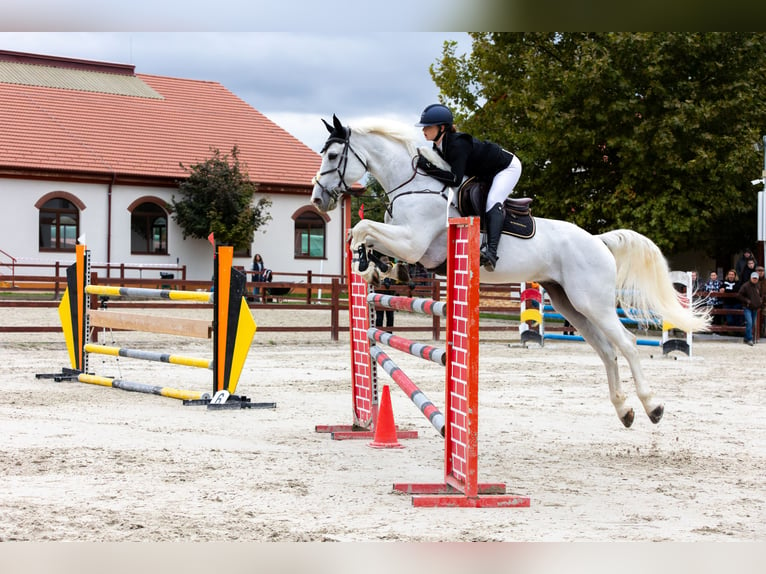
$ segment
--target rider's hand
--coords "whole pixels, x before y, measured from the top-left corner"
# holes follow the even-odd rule
[[[435,165],[423,156],[419,155],[417,162],[417,167],[421,169],[426,172],[435,169]]]

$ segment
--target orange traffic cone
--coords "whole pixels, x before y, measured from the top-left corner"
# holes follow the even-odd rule
[[[374,440],[367,445],[374,448],[405,448],[398,441],[391,403],[389,386],[384,384],[381,395],[381,400],[375,429]]]

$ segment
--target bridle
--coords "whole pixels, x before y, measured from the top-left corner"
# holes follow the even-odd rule
[[[312,183],[317,186],[325,193],[329,195],[333,201],[337,201],[340,194],[351,194],[351,186],[345,181],[346,170],[349,159],[349,150],[358,161],[359,161],[366,172],[368,168],[367,164],[357,152],[350,146],[350,137],[351,133],[349,128],[344,128],[345,133],[344,137],[332,136],[326,141],[324,146],[319,154],[324,154],[330,145],[334,143],[343,143],[343,149],[337,167],[321,172],[321,171],[313,178]],[[339,185],[332,189],[325,187],[320,181],[321,176],[337,172],[339,177]]]
[[[345,180],[345,176],[349,158],[349,150],[368,172],[367,164],[353,148],[350,144],[351,129],[345,126],[343,138],[336,134],[329,137],[319,154],[324,154],[332,143],[343,143],[343,148],[337,167],[320,172],[312,179],[312,183],[317,186],[330,197],[333,202],[337,202],[340,194],[353,194],[351,187]],[[386,209],[390,216],[394,216],[392,210],[394,201],[400,197],[413,194],[437,194],[450,201],[445,193],[448,186],[444,185],[440,191],[426,189],[409,191],[393,196]],[[331,189],[323,185],[320,181],[321,176],[338,172],[339,180],[339,185]],[[417,155],[412,160],[413,173],[409,178],[386,193],[390,198],[392,193],[398,190],[414,180],[418,173],[416,164]]]

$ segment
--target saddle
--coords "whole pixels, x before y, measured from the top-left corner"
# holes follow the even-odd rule
[[[466,180],[457,191],[457,209],[462,216],[480,216],[482,232],[485,228],[485,217],[487,197],[491,181],[474,176]],[[534,236],[536,231],[534,219],[531,215],[530,205],[534,199],[531,198],[507,198],[503,206],[505,214],[503,233],[524,239],[528,239]]]

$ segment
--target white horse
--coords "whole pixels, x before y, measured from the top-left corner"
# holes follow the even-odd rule
[[[634,411],[626,402],[619,375],[617,349],[624,355],[631,369],[637,394],[652,423],[660,422],[665,407],[653,394],[643,374],[635,336],[624,327],[616,311],[616,304],[633,311],[634,315],[648,319],[659,316],[679,329],[689,332],[707,330],[710,317],[703,311],[682,305],[670,279],[667,262],[657,246],[648,238],[634,231],[621,229],[594,236],[574,224],[557,220],[535,218],[536,234],[529,240],[503,234],[498,249],[499,259],[494,273],[482,269],[480,280],[487,283],[539,282],[546,290],[556,310],[564,316],[596,351],[605,365],[611,401],[621,422],[628,428],[634,420]],[[322,212],[334,209],[341,194],[353,193],[351,186],[369,172],[383,186],[390,203],[383,223],[363,219],[350,231],[352,253],[372,249],[409,263],[419,262],[428,269],[438,268],[446,259],[446,215],[459,216],[441,184],[415,168],[419,150],[404,128],[388,122],[354,128],[345,127],[334,115],[332,126],[325,122],[330,135],[322,151],[322,164],[314,180],[312,203]],[[375,281],[378,273],[373,263],[362,274],[368,282]]]

